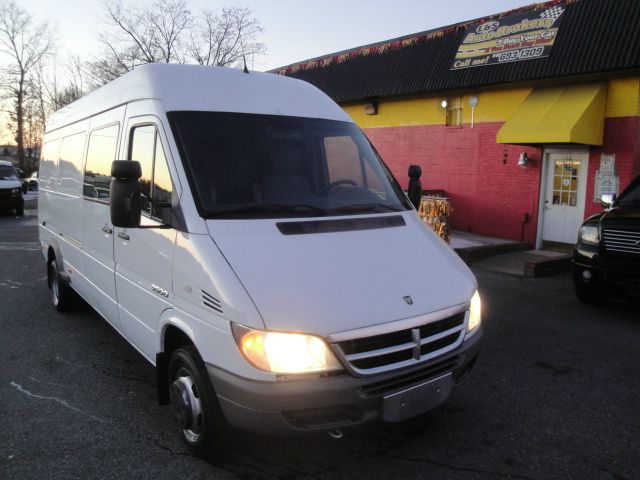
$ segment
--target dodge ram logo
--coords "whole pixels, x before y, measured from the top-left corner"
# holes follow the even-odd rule
[[[412,297],[407,295],[403,297],[404,301],[409,305],[412,305],[413,303]]]

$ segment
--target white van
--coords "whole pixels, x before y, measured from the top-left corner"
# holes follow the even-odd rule
[[[377,419],[398,422],[441,404],[476,362],[481,334],[477,280],[456,254],[424,225],[366,137],[343,110],[318,89],[304,82],[272,74],[209,67],[153,64],[140,67],[55,113],[48,123],[40,169],[39,234],[53,305],[60,311],[70,307],[77,292],[157,369],[158,399],[174,406],[182,438],[196,453],[208,450],[219,437],[221,424],[262,432],[334,431]]]

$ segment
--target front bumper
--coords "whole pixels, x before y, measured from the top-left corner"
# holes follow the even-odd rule
[[[24,199],[21,193],[17,195],[12,194],[10,190],[0,190],[0,209],[13,209],[18,208],[24,205]]]
[[[418,401],[431,408],[441,404],[449,395],[448,384],[461,382],[472,369],[478,356],[482,328],[456,349],[430,361],[410,369],[405,369],[383,374],[357,378],[345,373],[321,377],[279,380],[275,382],[258,382],[242,378],[211,365],[206,366],[222,409],[229,423],[233,426],[245,430],[273,434],[288,434],[298,432],[322,431],[359,425],[383,418],[383,398],[408,390],[434,379],[434,386],[442,383],[443,388],[420,388]],[[443,378],[442,382],[436,379]]]
[[[573,261],[573,281],[576,286],[590,289],[597,293],[601,293],[611,297],[630,298],[640,298],[640,260],[627,258],[611,258],[603,256],[596,247],[590,248],[579,245],[574,252]]]

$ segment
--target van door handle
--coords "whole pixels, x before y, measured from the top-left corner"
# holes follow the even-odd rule
[[[102,227],[102,231],[107,234],[112,234],[113,232],[112,228],[111,228],[106,225]]]
[[[123,232],[118,232],[118,237],[124,240],[130,240],[130,239],[129,235]]]

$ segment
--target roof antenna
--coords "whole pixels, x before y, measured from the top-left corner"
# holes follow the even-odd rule
[[[244,73],[249,74],[249,71],[247,67],[246,57],[244,49],[244,45],[242,41],[240,43],[241,46],[243,59],[244,67],[243,69]]]

